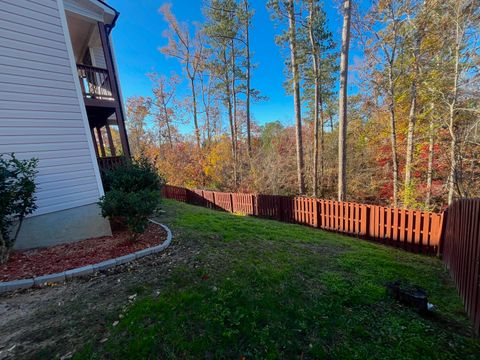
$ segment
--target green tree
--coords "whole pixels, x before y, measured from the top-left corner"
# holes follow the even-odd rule
[[[5,154],[0,154],[0,263],[5,263],[8,259],[9,253],[17,239],[25,217],[36,209],[35,199],[35,195],[36,186],[35,182],[36,170],[38,163],[38,159],[24,160],[18,160],[13,153],[9,155]],[[16,229],[13,231],[12,227],[16,225]]]
[[[239,128],[238,124],[237,99],[238,87],[237,80],[240,69],[238,65],[238,60],[237,56],[240,51],[238,47],[238,37],[240,26],[238,14],[238,4],[233,0],[211,0],[204,6],[204,14],[206,18],[204,29],[211,52],[211,60],[209,64],[213,74],[217,79],[217,92],[222,99],[227,111],[229,122],[231,142],[231,149],[234,162],[234,181],[236,187],[238,184],[238,132]]]
[[[328,100],[333,98],[336,78],[335,73],[338,68],[336,64],[337,58],[337,54],[333,51],[335,47],[332,34],[327,28],[327,19],[325,11],[322,8],[322,3],[318,0],[308,0],[308,15],[299,30],[299,35],[300,39],[299,43],[300,51],[305,58],[302,62],[302,71],[304,95],[304,99],[308,102],[313,117],[314,129],[313,133],[312,180],[312,192],[315,197],[319,195],[318,184],[322,190],[322,183],[324,168],[324,128],[326,117],[325,111]],[[320,162],[319,159],[319,147],[320,149]]]

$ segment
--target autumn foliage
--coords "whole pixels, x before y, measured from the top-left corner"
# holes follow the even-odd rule
[[[131,97],[127,103],[129,140],[135,157],[148,157],[169,184],[185,187],[291,195],[300,192],[328,199],[336,199],[339,179],[339,120],[338,109],[339,49],[327,27],[326,5],[316,0],[273,0],[268,2],[269,11],[279,24],[278,44],[286,49],[295,39],[295,73],[290,55],[285,57],[285,89],[301,101],[301,111],[289,123],[267,122],[255,117],[249,104],[268,100],[250,86],[250,77],[256,74],[252,64],[249,39],[253,31],[250,26],[254,11],[248,0],[208,0],[204,8],[205,23],[195,25],[177,20],[172,5],[163,5],[160,12],[167,25],[166,44],[159,49],[166,56],[177,59],[182,67],[182,75],[150,74],[152,89],[151,95]],[[346,200],[429,210],[440,210],[456,198],[480,196],[479,160],[480,156],[479,67],[479,9],[477,1],[463,0],[453,1],[377,0],[365,8],[352,7],[352,42],[363,51],[361,61],[356,61],[347,71],[355,71],[354,85],[358,90],[347,97],[347,130],[345,139],[346,161]],[[317,14],[314,22],[310,14]]]

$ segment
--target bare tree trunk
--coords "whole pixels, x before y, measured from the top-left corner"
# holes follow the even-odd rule
[[[207,101],[204,101],[205,105],[205,116],[206,124],[205,124],[207,132],[207,143],[209,147],[211,143],[211,138],[212,136],[211,131],[210,112],[210,100],[211,102],[210,95],[210,89],[208,89]]]
[[[320,96],[318,66],[318,60],[317,45],[314,38],[313,27],[313,20],[315,15],[316,17],[315,10],[314,1],[310,0],[309,27],[309,37],[311,50],[312,54],[312,58],[314,78],[314,138],[313,161],[313,196],[316,197],[318,196],[318,165],[319,131],[319,98]]]
[[[433,124],[433,120],[431,117],[429,127],[429,148],[428,153],[427,176],[427,192],[426,196],[425,205],[426,209],[429,210],[431,205],[432,187],[433,164],[434,150],[434,134],[433,132],[434,128]]]
[[[416,117],[416,106],[417,102],[416,91],[416,80],[414,80],[412,84],[411,95],[411,100],[409,116],[407,135],[406,163],[405,166],[405,181],[404,188],[405,186],[404,203],[408,202],[407,197],[408,189],[410,185],[411,179],[412,166],[413,158],[414,136]]]
[[[196,93],[195,88],[195,82],[193,77],[190,77],[191,86],[192,98],[193,107],[194,123],[195,134],[196,138],[197,146],[199,149],[201,145],[200,132],[198,124],[197,109]]]
[[[324,192],[323,188],[324,180],[324,170],[325,164],[324,166],[325,160],[324,162],[325,148],[325,138],[324,123],[324,119],[323,100],[321,94],[319,99],[320,105],[320,147],[321,151],[320,158],[320,174],[319,178],[320,188],[320,196],[323,196]]]
[[[236,63],[236,57],[234,40],[232,38],[231,43],[232,50],[231,55],[232,77],[232,89],[233,111],[233,118],[234,140],[234,149],[235,147],[234,156],[234,161],[235,175],[234,179],[235,185],[235,189],[238,185],[238,131],[237,112],[237,108],[236,85],[236,71],[235,67]]]
[[[393,206],[396,207],[398,206],[398,158],[397,154],[396,131],[396,127],[395,104],[395,89],[393,77],[393,63],[390,62],[389,67],[389,90],[390,102],[389,106],[391,134],[390,132],[391,141],[392,161],[393,201]]]
[[[417,78],[419,74],[419,54],[421,42],[421,35],[418,29],[415,40],[414,57],[414,75],[411,87],[411,100],[408,123],[407,140],[406,158],[405,173],[404,196],[404,204],[407,204],[408,200],[409,189],[411,185],[411,178],[413,158],[414,142],[414,136],[416,121],[417,92]]]
[[[449,106],[449,124],[448,126],[451,138],[450,149],[450,172],[448,180],[448,205],[452,204],[455,194],[455,189],[457,186],[458,177],[457,150],[458,143],[455,126],[455,121],[456,105],[458,93],[458,86],[460,67],[460,52],[461,40],[463,36],[457,16],[456,27],[455,61],[452,90],[452,100]]]
[[[295,122],[296,134],[296,143],[297,165],[298,190],[300,195],[305,194],[304,173],[303,145],[302,136],[301,107],[300,90],[297,57],[296,30],[294,4],[294,0],[289,0],[288,5],[289,28],[291,61],[291,66],[293,81],[294,104],[296,124]]]
[[[318,196],[318,171],[319,149],[319,121],[317,100],[318,94],[318,89],[315,89],[315,99],[316,103],[314,111],[314,138],[313,161],[313,196],[316,197]]]
[[[232,152],[232,156],[234,159],[234,180],[235,186],[237,183],[237,178],[238,180],[237,173],[236,160],[237,156],[236,154],[235,133],[235,129],[234,118],[232,108],[232,101],[231,96],[230,81],[228,73],[228,68],[229,67],[225,66],[225,73],[224,72],[225,80],[226,94],[228,115],[229,119],[231,138]],[[223,60],[225,65],[228,63],[227,59],[226,48],[223,51]]]
[[[346,199],[347,180],[346,173],[346,149],[347,127],[347,92],[348,70],[348,61],[350,37],[350,25],[351,5],[350,0],[344,0],[344,18],[342,34],[342,44],[340,66],[340,82],[339,105],[339,127],[338,150],[338,201],[345,201]]]
[[[450,146],[450,170],[448,180],[448,205],[451,205],[454,199],[455,193],[455,189],[457,182],[457,149],[458,144],[457,143],[457,138],[454,123],[455,116],[454,106],[450,105],[449,127],[449,132],[451,137]]]
[[[200,77],[201,92],[202,96],[201,97],[205,113],[205,122],[206,138],[207,148],[211,143],[211,135],[210,112],[210,87],[209,83],[206,90],[205,85],[204,75],[203,73]]]
[[[248,0],[244,0],[245,14],[245,25],[246,59],[246,111],[247,133],[247,142],[248,154],[250,158],[252,154],[251,137],[251,130],[250,107],[250,86],[251,68],[250,55],[249,32],[250,21],[249,14],[249,5]]]
[[[173,144],[171,132],[170,123],[168,113],[167,106],[165,102],[163,102],[163,106],[165,115],[165,120],[167,128],[167,134],[170,147],[171,148],[173,148]]]

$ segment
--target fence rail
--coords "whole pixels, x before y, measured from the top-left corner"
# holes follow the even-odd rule
[[[443,214],[385,207],[304,197],[294,197],[271,195],[240,193],[231,193],[200,190],[191,190],[167,185],[163,188],[165,197],[214,209],[241,213],[284,222],[295,223],[356,236],[394,246],[418,253],[431,254],[437,254],[442,233]]]
[[[294,197],[254,194],[228,193],[188,189],[170,186],[164,186],[165,197],[214,209],[236,212],[286,222],[297,223],[321,229],[343,233],[401,248],[412,252],[430,255],[440,254],[455,283],[464,303],[466,311],[472,320],[476,332],[480,334],[480,199],[465,199],[457,201],[442,214],[423,211],[411,210],[303,197]]]

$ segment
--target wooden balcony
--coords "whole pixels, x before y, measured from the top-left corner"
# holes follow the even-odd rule
[[[77,64],[77,71],[83,96],[95,150],[102,173],[124,162],[130,158],[130,150],[125,125],[124,112],[122,107],[118,81],[116,74],[106,27],[104,23],[99,22],[98,27],[106,68],[97,67],[85,64]],[[114,144],[111,126],[118,127],[117,131],[120,139],[120,144]]]
[[[80,83],[86,106],[105,107],[115,107],[115,99],[111,80],[107,69],[95,67],[89,65],[77,64],[77,70],[80,81]]]

